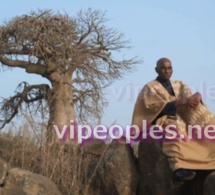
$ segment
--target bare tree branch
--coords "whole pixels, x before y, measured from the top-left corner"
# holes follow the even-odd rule
[[[29,63],[29,62],[18,60],[13,60],[0,56],[0,61],[4,64],[10,67],[18,67],[23,68],[25,69],[27,73],[33,73],[41,75],[44,75],[46,70],[45,67],[34,64]]]
[[[48,94],[49,86],[44,84],[40,85],[29,85],[25,82],[23,82],[18,85],[18,90],[15,95],[7,99],[4,99],[1,104],[1,109],[0,107],[1,114],[0,114],[2,119],[0,120],[1,126],[0,124],[0,129],[4,128],[4,126],[12,120],[18,113],[19,109],[21,109],[22,103],[32,103],[40,100],[47,99]],[[21,88],[22,90],[20,91],[19,89]]]
[[[1,51],[0,49],[0,56],[1,54],[6,55],[4,54],[11,55],[9,54],[18,55],[29,55],[30,54],[30,50],[28,49],[24,49],[20,50],[16,49],[8,49],[6,50]]]

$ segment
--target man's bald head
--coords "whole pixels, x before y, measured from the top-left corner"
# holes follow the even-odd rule
[[[171,65],[171,61],[167,58],[163,57],[165,58],[161,58],[157,61],[156,66],[157,67],[161,66],[162,65],[166,62],[169,62]]]
[[[165,79],[169,79],[172,75],[173,72],[172,67],[171,61],[167,58],[160,58],[157,62],[156,67],[155,69],[158,74],[159,77]]]

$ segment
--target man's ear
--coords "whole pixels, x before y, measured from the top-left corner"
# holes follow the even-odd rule
[[[155,69],[156,73],[158,73],[158,70],[156,66]]]

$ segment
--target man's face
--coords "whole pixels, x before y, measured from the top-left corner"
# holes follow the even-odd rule
[[[163,63],[159,64],[156,68],[156,72],[158,73],[159,77],[163,78],[164,79],[169,79],[171,76],[173,72],[172,66],[170,61],[164,61]]]

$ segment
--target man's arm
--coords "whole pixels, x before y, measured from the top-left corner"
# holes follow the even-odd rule
[[[163,116],[164,115],[175,115],[178,105],[179,106],[185,105],[189,107],[195,108],[200,103],[202,98],[201,94],[197,92],[198,93],[196,93],[192,96],[183,100],[184,99],[180,100],[176,100],[168,103],[166,105],[161,112]]]
[[[200,102],[201,102],[202,98],[201,94],[198,92],[193,95],[191,97],[179,100],[176,100],[175,103],[176,107],[178,107],[184,105],[188,106],[189,107],[193,108],[197,107]]]

